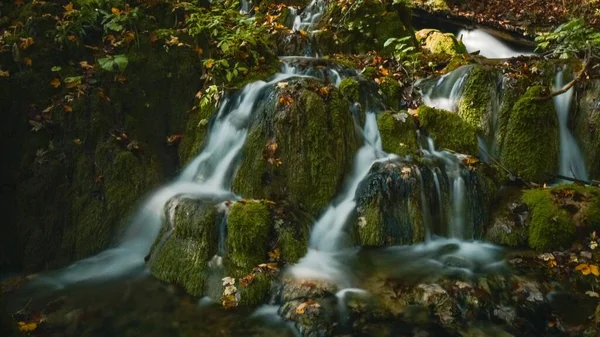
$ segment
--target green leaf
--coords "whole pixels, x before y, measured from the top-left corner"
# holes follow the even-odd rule
[[[62,70],[63,69],[59,66],[55,66],[51,68],[51,71],[54,72],[58,72]]]
[[[123,31],[124,29],[125,28],[121,25],[113,21],[112,21],[105,25],[105,28],[107,28],[114,31],[119,32]]]
[[[390,38],[386,40],[384,44],[384,48],[385,48],[392,44],[397,39],[393,38]]]
[[[64,80],[65,83],[71,83],[81,81],[83,77],[81,76],[77,76],[73,77],[66,77]]]
[[[98,62],[102,69],[103,69],[110,72],[114,71],[114,60],[112,56],[106,56],[108,57],[98,59]]]
[[[114,62],[122,73],[126,68],[128,64],[128,59],[126,55],[122,54],[118,55],[115,55],[114,58]]]
[[[233,77],[234,76],[232,72],[227,72],[226,77],[228,82],[232,82],[231,81]]]

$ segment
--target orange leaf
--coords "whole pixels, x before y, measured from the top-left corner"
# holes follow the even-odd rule
[[[167,137],[167,142],[170,146],[171,145],[177,142],[183,138],[183,134],[175,134]]]
[[[112,8],[111,9],[112,14],[119,16],[121,13],[120,9],[114,7]]]
[[[590,265],[586,264],[581,264],[577,266],[576,266],[575,270],[581,271],[583,275],[587,275],[591,273]]]
[[[595,275],[596,277],[600,277],[600,271],[598,266],[596,265],[589,265],[591,274]]]
[[[54,88],[58,88],[61,84],[60,80],[58,78],[54,78],[50,83],[50,85],[54,87]]]
[[[65,14],[67,14],[67,15],[72,13],[73,11],[74,13],[73,5],[74,4],[70,3],[63,7],[65,10]]]
[[[26,65],[30,67],[32,66],[32,62],[31,58],[27,57],[25,57],[24,56],[23,61],[25,64]]]
[[[29,37],[27,38],[21,38],[20,41],[21,41],[19,47],[24,50],[28,48],[35,43],[33,39],[34,38]]]
[[[88,62],[86,61],[82,61],[80,62],[79,63],[81,68],[85,69],[86,70],[92,69],[95,67],[92,65],[88,64]]]
[[[72,112],[72,107],[69,107],[71,106],[65,104],[64,106],[63,104],[63,108],[65,112],[70,112],[68,113]]]

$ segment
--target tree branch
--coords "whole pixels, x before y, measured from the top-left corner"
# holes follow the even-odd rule
[[[576,83],[582,79],[590,63],[592,56],[591,48],[589,46],[587,51],[586,56],[581,70],[580,70],[575,78],[560,89],[555,91],[552,91],[549,95],[538,98],[537,100],[547,100],[562,94],[566,92],[573,87]]]

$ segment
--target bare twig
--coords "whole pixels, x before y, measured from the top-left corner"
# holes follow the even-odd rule
[[[562,94],[566,92],[570,89],[579,81],[583,78],[592,58],[592,54],[591,47],[588,47],[588,51],[586,52],[586,56],[581,70],[580,70],[575,78],[560,89],[555,91],[552,91],[549,95],[541,97],[536,99],[541,101],[550,99],[554,97]]]
[[[479,149],[496,164],[506,172],[510,177],[514,177],[517,178],[523,182],[527,187],[532,188],[532,185],[526,181],[514,174],[510,171],[497,160],[486,151],[484,147],[479,146]]]

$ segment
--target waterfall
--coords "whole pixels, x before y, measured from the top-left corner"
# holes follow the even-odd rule
[[[471,66],[463,66],[455,70],[436,79],[430,79],[420,80],[415,83],[415,86],[421,90],[422,99],[424,104],[430,107],[456,112],[458,108],[458,104],[463,93],[465,81],[473,67]]]
[[[249,14],[252,9],[253,4],[251,1],[245,0],[240,0],[240,13],[243,14]]]
[[[515,49],[509,46],[501,40],[488,33],[482,29],[467,30],[463,29],[458,32],[457,37],[462,40],[469,53],[479,51],[479,55],[489,58],[508,58],[517,57],[523,55],[529,56],[530,55],[536,55],[529,51],[521,49]]]
[[[266,88],[296,75],[292,73],[280,73],[268,82],[258,81],[247,85],[235,100],[224,100],[210,129],[204,148],[188,165],[173,182],[160,189],[150,196],[136,212],[117,246],[86,259],[77,262],[61,270],[54,272],[39,280],[61,287],[69,284],[87,280],[103,280],[144,271],[145,259],[165,221],[165,206],[172,198],[181,196],[216,204],[228,200],[240,198],[230,191],[230,185],[241,150],[245,142],[254,106]],[[220,237],[221,241],[225,229],[223,228]],[[221,242],[220,249],[225,249]]]
[[[321,17],[325,10],[327,6],[326,1],[322,0],[312,0],[308,6],[303,10],[301,14],[295,17],[293,26],[291,30],[298,31],[302,30],[307,31],[311,31],[314,26],[318,21]]]
[[[313,277],[333,280],[348,285],[348,278],[347,267],[343,260],[349,258],[350,252],[344,250],[345,226],[356,207],[355,193],[361,181],[366,177],[374,163],[399,158],[395,154],[388,155],[383,152],[375,113],[369,112],[366,117],[366,121],[363,130],[364,143],[355,156],[352,172],[346,181],[342,192],[336,202],[332,202],[326,210],[314,225],[309,240],[309,250],[306,256],[301,259],[298,264],[292,267],[291,272],[295,277]]]
[[[560,153],[559,174],[568,177],[584,180],[588,180],[588,175],[582,154],[575,138],[568,127],[568,120],[573,93],[573,87],[564,93],[553,97],[554,105],[557,113],[559,125],[560,145]],[[562,88],[566,83],[564,76],[565,69],[564,68],[557,71],[554,84],[555,90]]]
[[[462,164],[457,156],[446,151],[437,151],[432,138],[428,136],[427,141],[428,148],[424,152],[425,156],[430,156],[439,160],[444,164],[446,173],[450,182],[449,190],[451,191],[452,213],[448,230],[450,237],[462,239],[465,239],[465,205],[466,189],[464,180],[461,173]],[[436,187],[439,195],[439,181],[436,174],[434,177],[436,183]]]

